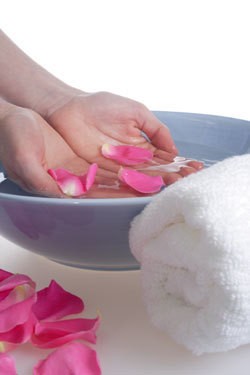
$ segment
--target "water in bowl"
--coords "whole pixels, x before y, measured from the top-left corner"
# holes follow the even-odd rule
[[[209,167],[214,164],[236,154],[227,150],[220,149],[213,147],[203,145],[194,143],[190,143],[179,141],[181,142],[176,142],[179,152],[179,154],[185,156],[186,158],[193,159],[200,161],[204,163],[204,167]]]
[[[234,153],[216,148],[199,144],[179,141],[181,142],[176,142],[179,152],[179,154],[187,159],[197,160],[203,162],[205,168],[211,166],[219,161],[223,160],[228,157],[235,155]],[[1,171],[0,176],[0,193],[6,193],[10,194],[19,195],[32,196],[33,194],[28,193],[24,191],[18,186],[9,180],[6,180],[4,175]],[[120,190],[120,186],[115,185],[114,188],[115,191]],[[105,187],[102,186],[103,193],[105,198]],[[138,197],[142,195],[138,193]],[[107,188],[111,189],[109,185]],[[182,163],[185,164],[185,161]]]

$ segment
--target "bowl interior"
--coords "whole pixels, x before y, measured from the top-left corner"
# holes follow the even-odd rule
[[[244,154],[250,152],[250,122],[243,120],[225,117],[201,114],[183,113],[165,112],[157,111],[155,113],[160,120],[168,126],[175,141],[181,156],[192,158],[203,161],[205,166],[209,166],[230,156]]]

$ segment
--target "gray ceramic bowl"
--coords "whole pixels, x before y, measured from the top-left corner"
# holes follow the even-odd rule
[[[29,196],[6,178],[0,185],[0,235],[24,248],[58,262],[75,267],[96,269],[117,270],[135,269],[139,266],[129,251],[128,234],[130,222],[150,201],[150,197],[110,199],[59,199]],[[154,112],[169,127],[179,149],[180,155],[204,161],[206,166],[210,166],[216,162],[230,156],[250,152],[250,122],[236,119],[206,115],[164,112]]]

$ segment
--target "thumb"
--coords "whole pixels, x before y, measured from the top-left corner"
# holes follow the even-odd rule
[[[141,120],[139,123],[139,127],[147,136],[155,147],[161,150],[163,150],[176,155],[178,152],[173,139],[169,130],[167,126],[160,121],[151,111],[145,109],[142,114]]]
[[[58,187],[55,181],[51,178],[47,172],[43,167],[43,166],[35,162],[33,162],[22,166],[18,171],[18,173],[8,173],[8,169],[7,171],[9,178],[18,184],[22,188],[28,192],[36,194],[43,196],[54,197],[62,197],[64,196]]]

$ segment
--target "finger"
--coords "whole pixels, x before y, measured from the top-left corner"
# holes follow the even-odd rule
[[[18,179],[22,188],[29,192],[44,196],[55,197],[63,197],[63,195],[56,183],[49,175],[41,165],[37,163],[33,162],[24,167],[22,166],[19,174]]]
[[[197,169],[189,167],[181,167],[179,172],[178,173],[183,177],[185,177],[189,175],[197,172]]]
[[[176,154],[169,152],[167,152],[162,150],[156,149],[154,152],[154,157],[164,161],[167,162],[173,162],[175,157],[176,157]]]
[[[117,188],[119,184],[119,182],[117,174],[115,178],[111,178],[107,176],[106,177],[104,172],[103,175],[96,175],[95,179],[95,183],[103,187],[110,187],[114,189],[118,189]]]
[[[98,169],[98,175],[103,175],[103,174],[110,177],[111,178],[116,176],[119,170],[121,165],[117,162],[110,159],[107,159],[101,155],[98,155],[94,160],[98,165],[100,169],[99,171]],[[101,171],[102,170],[104,171]]]
[[[197,170],[199,170],[203,169],[204,165],[204,163],[199,161],[193,160],[195,161],[192,161],[188,162],[188,166],[189,166]]]
[[[77,156],[75,156],[69,160],[61,165],[57,167],[63,168],[74,174],[79,176],[84,175],[87,171],[91,163],[85,162],[87,161]],[[109,164],[109,160],[105,160],[103,157],[103,163],[99,163],[99,159],[94,161],[98,164],[96,179],[108,181],[112,181],[117,180],[117,173],[120,167],[120,166],[116,164],[116,172],[112,172],[110,169]],[[103,164],[107,168],[105,169],[103,168]]]
[[[146,109],[141,113],[141,121],[139,124],[140,128],[148,137],[154,146],[162,150],[172,153],[176,155],[178,151],[175,145],[169,130],[166,125],[165,125],[154,116],[153,113]]]
[[[161,176],[163,179],[166,185],[169,185],[173,183],[182,178],[181,174],[176,172],[167,172],[163,170],[152,170],[145,168],[143,168],[138,170],[139,172],[144,173],[151,176]]]
[[[27,186],[25,184],[16,174],[12,172],[8,172],[7,168],[6,170],[7,174],[6,177],[21,188],[23,190],[28,192]]]
[[[167,186],[172,184],[176,182],[181,179],[182,179],[182,176],[180,174],[176,173],[168,173],[170,174],[165,174],[163,177],[163,179],[165,183]]]

